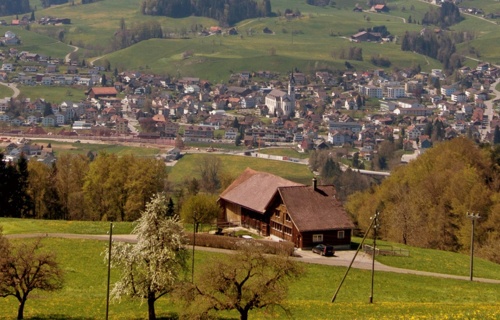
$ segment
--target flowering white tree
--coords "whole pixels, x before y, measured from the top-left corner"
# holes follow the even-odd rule
[[[115,283],[111,293],[114,299],[120,299],[123,295],[147,300],[149,319],[156,319],[155,308],[155,301],[172,291],[186,267],[187,253],[184,248],[185,240],[183,227],[177,216],[169,217],[165,215],[168,208],[168,199],[163,195],[158,194],[148,203],[132,233],[137,235],[138,244],[118,243],[113,245],[113,252],[111,260],[113,267],[119,267],[122,271],[120,280]]]

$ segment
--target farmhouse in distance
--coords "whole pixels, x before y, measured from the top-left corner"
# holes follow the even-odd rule
[[[351,219],[336,196],[336,191],[334,185],[318,186],[314,178],[312,185],[307,186],[284,179],[269,173],[259,172],[248,168],[220,195],[219,202],[223,209],[218,221],[220,225],[225,224],[242,225],[258,231],[264,236],[270,236],[271,238],[293,242],[295,247],[303,249],[310,248],[319,243],[331,244],[337,249],[349,248],[354,225]]]

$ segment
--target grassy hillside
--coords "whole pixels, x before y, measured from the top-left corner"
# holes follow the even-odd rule
[[[340,292],[335,303],[329,302],[345,271],[345,267],[333,267],[318,265],[304,265],[307,273],[292,285],[285,306],[289,308],[295,319],[400,319],[405,316],[414,319],[497,319],[500,315],[500,297],[497,285],[463,281],[379,272],[375,275],[374,304],[368,304],[368,298],[370,291],[370,271],[362,270],[352,270]],[[93,319],[104,318],[106,302],[106,268],[102,254],[106,247],[106,241],[55,239],[47,239],[43,241],[48,249],[55,250],[65,273],[65,285],[62,291],[51,293],[33,292],[27,302],[25,313],[27,319]],[[121,303],[115,302],[110,305],[110,319],[145,319],[147,314],[147,304],[142,304],[138,301],[123,299]],[[180,311],[182,306],[165,297],[156,302],[157,316],[168,317]],[[16,315],[17,303],[13,297],[0,299],[0,311],[3,319],[14,319]],[[260,319],[287,319],[280,307],[270,312],[250,311],[250,317]],[[201,266],[210,259],[227,259],[224,254],[196,251],[196,266]],[[237,314],[232,312],[219,315],[225,319],[237,319]],[[116,270],[112,270],[111,277],[112,284],[120,273]]]
[[[0,226],[3,226],[3,234],[17,234],[40,233],[60,233],[83,234],[106,234],[109,230],[109,222],[101,221],[77,221],[55,220],[22,219],[12,218],[0,218]],[[133,226],[133,222],[113,222],[113,234],[129,234],[132,230]]]
[[[222,166],[222,171],[230,176],[235,178],[243,172],[248,167],[258,171],[262,171],[269,172],[289,180],[305,184],[310,184],[313,176],[307,166],[290,162],[268,160],[242,156],[222,155],[209,155],[221,158]],[[169,174],[169,180],[175,183],[182,183],[186,177],[193,177],[200,178],[198,172],[197,166],[205,155],[201,154],[188,154],[183,156],[171,170]]]
[[[190,31],[193,25],[211,26],[218,24],[214,20],[198,17],[175,19],[163,17],[144,16],[139,12],[141,0],[106,0],[87,5],[80,5],[78,0],[74,6],[67,4],[40,10],[41,6],[37,6],[36,17],[46,16],[67,17],[73,21],[70,26],[44,26],[32,25],[32,32],[15,28],[23,40],[23,49],[62,57],[72,49],[54,39],[60,30],[65,30],[64,42],[86,47],[77,52],[81,58],[91,55],[103,55],[123,17],[128,28],[141,22],[154,20],[160,22],[165,32],[176,34],[186,33],[190,39],[158,39],[142,42],[131,47],[105,55],[101,58],[111,61],[112,68],[150,70],[157,73],[168,73],[175,76],[199,76],[215,82],[226,81],[231,71],[252,70],[270,70],[284,72],[296,67],[305,72],[325,68],[344,68],[345,59],[338,59],[339,50],[355,45],[362,48],[364,61],[350,61],[357,69],[370,69],[375,67],[369,62],[371,56],[381,55],[390,60],[393,66],[404,67],[419,63],[425,71],[441,66],[438,62],[410,52],[401,52],[399,44],[352,43],[345,39],[362,28],[385,25],[392,34],[400,37],[406,31],[419,31],[422,25],[405,23],[411,15],[413,21],[419,22],[432,5],[422,2],[403,0],[387,2],[391,10],[389,14],[357,13],[351,11],[355,3],[345,0],[336,1],[334,7],[318,7],[307,5],[305,0],[272,0],[273,12],[283,12],[287,8],[301,11],[302,18],[290,20],[282,18],[253,19],[240,22],[236,27],[241,35],[200,37]],[[480,54],[480,58],[500,62],[500,25],[467,16],[459,25],[451,26],[451,30],[475,32],[478,38],[466,44],[457,45],[457,49],[466,55],[473,46]],[[490,11],[500,11],[500,3],[488,0],[477,2],[467,1],[468,5],[483,6]],[[181,53],[191,51],[194,55],[184,60]],[[265,26],[273,31],[274,35],[262,34]],[[368,9],[365,3],[360,4]]]

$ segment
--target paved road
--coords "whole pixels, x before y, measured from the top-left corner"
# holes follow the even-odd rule
[[[69,45],[69,44],[67,45],[73,48],[73,51],[69,53],[65,56],[65,63],[68,64],[71,60],[70,55],[71,57],[71,53],[76,52],[79,50],[79,47],[73,45]]]
[[[343,266],[347,267],[351,262],[356,251],[350,250],[336,252],[335,257],[324,257],[313,253],[307,250],[296,250],[297,257],[296,260],[308,263],[335,266]],[[460,280],[469,281],[469,277],[430,272],[421,271],[406,269],[392,267],[384,265],[375,261],[375,270],[378,271],[417,275]],[[76,234],[54,233],[36,233],[34,234],[23,234],[5,235],[10,239],[23,238],[48,237],[74,239],[83,239],[109,241],[109,235],[92,235]],[[372,259],[370,255],[360,252],[357,256],[352,266],[357,269],[370,270],[372,266]],[[121,242],[137,243],[136,235],[113,235],[113,240]],[[202,247],[197,247],[197,250],[209,251],[214,252],[231,253],[235,251],[230,250]],[[500,280],[480,278],[475,277],[473,281],[496,284],[500,284]]]

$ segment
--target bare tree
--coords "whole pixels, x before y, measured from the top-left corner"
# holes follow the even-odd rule
[[[19,302],[17,319],[23,319],[25,305],[29,295],[32,291],[37,289],[47,291],[53,291],[61,289],[63,284],[63,279],[62,270],[59,266],[53,253],[42,250],[41,238],[36,239],[33,243],[29,244],[24,243],[16,246],[11,245],[8,240],[3,235],[0,228],[0,297],[14,296]]]
[[[187,251],[183,248],[185,241],[183,227],[176,216],[166,217],[165,213],[168,209],[168,199],[162,195],[156,195],[147,205],[132,233],[137,235],[138,242],[134,245],[126,243],[118,243],[113,245],[112,265],[121,269],[122,273],[119,281],[115,283],[112,293],[113,298],[120,299],[123,295],[147,300],[148,308],[148,316],[150,320],[156,319],[155,308],[155,302],[161,297],[171,292],[186,267]]]
[[[188,305],[187,312],[190,318],[207,316],[210,311],[237,310],[240,314],[240,319],[244,320],[248,319],[249,310],[280,306],[286,295],[289,282],[303,273],[303,268],[298,262],[294,261],[285,253],[277,255],[265,255],[261,246],[244,241],[236,254],[226,259],[215,259],[210,263],[206,265],[196,284],[192,284],[183,292],[182,296]]]
[[[198,168],[201,175],[202,187],[206,192],[211,193],[216,193],[219,189],[221,185],[219,174],[221,170],[222,163],[219,157],[211,155],[204,155],[199,163]]]

